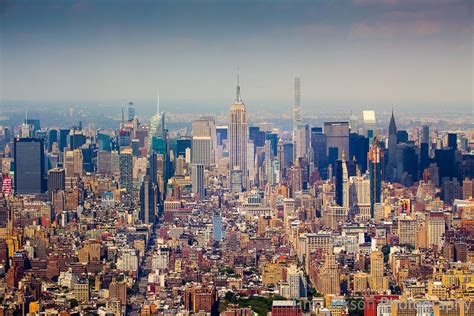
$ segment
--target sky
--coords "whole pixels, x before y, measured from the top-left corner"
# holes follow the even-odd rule
[[[248,106],[284,106],[292,103],[292,84],[294,76],[301,76],[302,108],[330,105],[390,106],[473,107],[473,0],[395,0],[233,1],[200,1],[102,0],[22,1],[0,0],[0,100],[3,104],[10,102],[94,102],[101,103],[125,101],[153,103],[159,90],[161,102],[171,104],[190,104],[194,106],[227,107],[234,99],[236,74],[240,73],[242,96]]]

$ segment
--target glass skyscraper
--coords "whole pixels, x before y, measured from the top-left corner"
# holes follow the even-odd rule
[[[16,138],[14,141],[14,159],[15,163],[14,174],[14,183],[15,193],[24,194],[33,194],[44,193],[46,190],[46,182],[45,178],[46,174],[44,150],[43,140],[35,138]]]

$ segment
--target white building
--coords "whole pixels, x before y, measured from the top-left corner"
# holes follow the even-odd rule
[[[138,272],[139,264],[139,257],[136,249],[126,248],[121,251],[121,254],[117,261],[117,268],[120,270],[125,271],[129,271],[137,273]]]

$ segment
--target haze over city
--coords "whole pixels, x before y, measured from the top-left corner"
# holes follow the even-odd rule
[[[365,106],[387,111],[392,105],[404,110],[418,105],[422,109],[469,111],[473,104],[472,57],[472,1],[454,0],[425,1],[369,0],[337,1],[179,1],[143,1],[140,5],[127,1],[17,1],[3,0],[0,11],[1,59],[0,101],[3,105],[24,104],[28,101],[38,104],[118,104],[122,101],[132,100],[152,108],[159,88],[164,106],[171,105],[174,111],[193,109],[198,106],[209,111],[218,111],[229,104],[238,67],[242,78],[243,94],[250,107],[274,108],[279,111],[291,105],[292,77],[303,77],[303,104],[317,111],[328,105],[358,109]]]
[[[168,0],[0,0],[0,316],[397,316],[474,316],[474,211],[473,2],[465,0],[320,0],[306,1]]]

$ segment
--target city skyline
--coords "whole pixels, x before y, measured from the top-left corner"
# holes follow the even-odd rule
[[[332,3],[323,1],[290,3],[286,2],[265,3],[233,2],[215,3],[211,2],[171,4],[167,2],[144,3],[138,7],[127,2],[101,3],[89,1],[76,1],[60,4],[51,2],[33,3],[3,2],[2,7],[1,104],[35,101],[45,104],[59,102],[103,104],[132,100],[139,104],[154,100],[157,86],[162,90],[163,100],[188,108],[200,103],[214,111],[229,103],[236,70],[239,66],[248,105],[282,108],[292,105],[292,81],[295,76],[302,77],[302,106],[318,109],[328,105],[355,107],[366,105],[376,109],[394,105],[405,108],[415,105],[427,108],[442,109],[447,106],[462,110],[472,109],[472,3],[468,1],[416,1],[412,2],[355,0]]]
[[[471,315],[474,301],[474,132],[472,11],[474,0],[220,0],[101,0],[0,0],[0,315],[197,316],[414,316]]]

